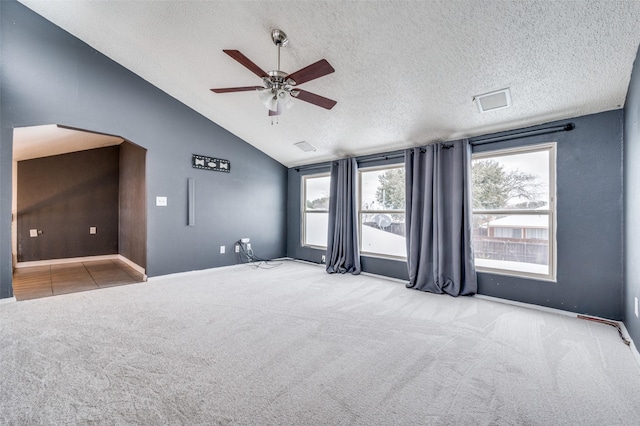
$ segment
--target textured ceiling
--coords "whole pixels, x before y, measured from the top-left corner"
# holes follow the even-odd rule
[[[285,165],[294,166],[353,155],[362,155],[538,124],[544,122],[619,108],[624,104],[633,62],[640,42],[640,1],[442,1],[257,1],[161,2],[43,1],[21,0],[22,3],[177,99]],[[273,126],[255,92],[213,94],[209,88],[260,85],[260,79],[221,51],[236,48],[265,70],[276,69],[276,49],[269,36],[273,27],[287,32],[291,43],[282,50],[282,70],[290,73],[325,57],[337,72],[305,84],[301,88],[338,101],[331,111],[298,100]],[[473,96],[510,86],[513,107],[481,114],[472,100]],[[315,152],[303,152],[292,144],[304,140],[316,147]]]

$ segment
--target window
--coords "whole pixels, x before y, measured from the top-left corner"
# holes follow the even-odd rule
[[[308,175],[303,177],[303,185],[302,226],[302,245],[322,248],[326,248],[327,244],[328,216],[330,185],[330,174],[318,174],[316,175]]]
[[[360,251],[364,254],[370,254],[384,257],[399,258],[406,258],[405,225],[405,179],[404,166],[386,166],[373,168],[359,170],[359,186],[360,206],[359,217]]]
[[[551,280],[555,280],[555,161],[556,143],[552,143],[507,150],[494,151],[474,154],[472,162],[473,234],[474,252],[476,268],[480,270]]]

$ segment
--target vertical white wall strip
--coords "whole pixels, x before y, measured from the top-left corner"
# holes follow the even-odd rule
[[[188,178],[188,226],[195,226],[195,178]]]

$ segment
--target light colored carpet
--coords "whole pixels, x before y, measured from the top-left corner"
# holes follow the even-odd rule
[[[517,425],[637,425],[640,421],[640,370],[614,327],[474,298],[454,298],[408,290],[402,284],[367,276],[327,275],[321,267],[286,261],[280,268],[265,270],[243,266],[153,278],[146,283],[0,305],[0,423],[11,425],[46,424],[90,424],[209,425],[218,424],[345,425]]]

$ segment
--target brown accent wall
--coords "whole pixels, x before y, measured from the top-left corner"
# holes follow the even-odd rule
[[[102,148],[22,161],[18,161],[17,192],[17,255],[18,262],[112,254],[118,254],[119,153],[119,146]],[[30,237],[30,229],[37,229],[39,233],[38,237]],[[89,232],[89,227],[97,227],[97,233],[92,236]]]
[[[120,158],[119,181],[120,189],[119,200],[120,204],[119,217],[119,253],[141,267],[146,268],[146,251],[147,231],[146,222],[146,150],[126,141],[120,145]]]

